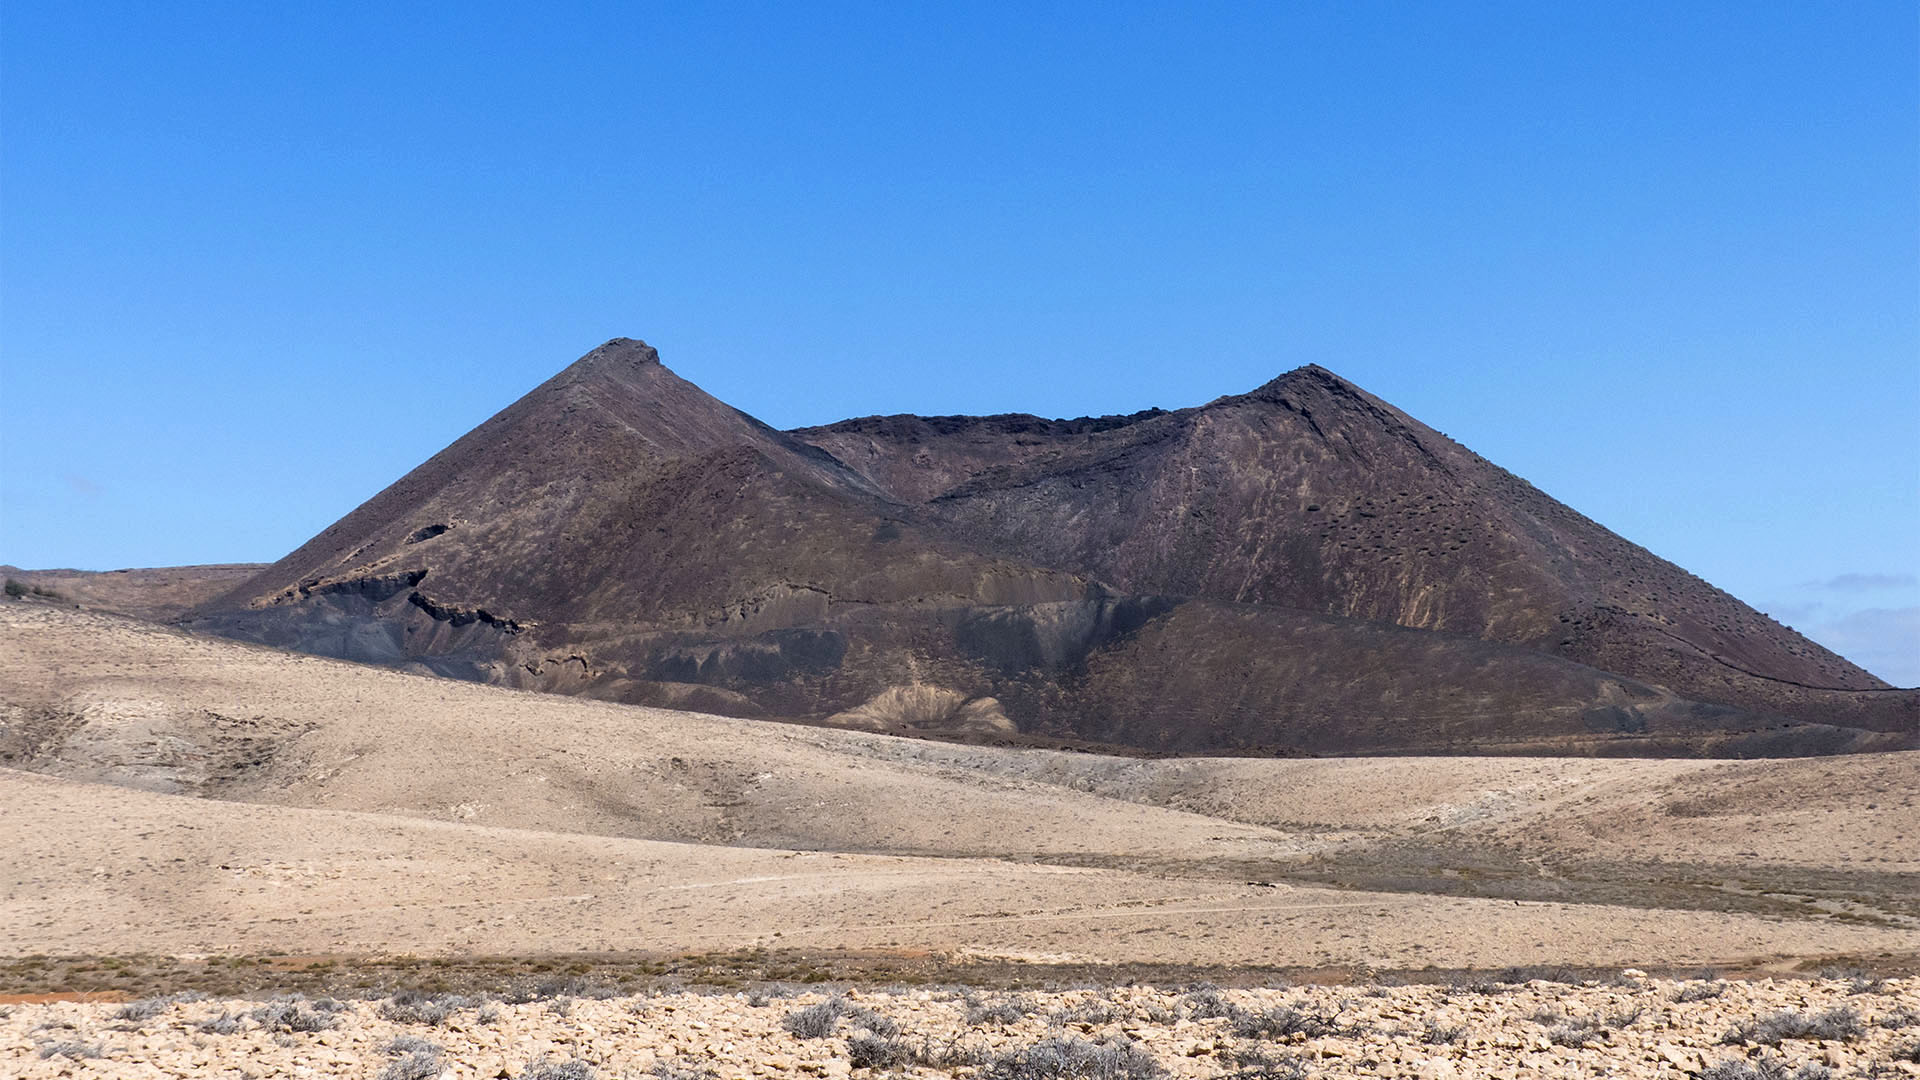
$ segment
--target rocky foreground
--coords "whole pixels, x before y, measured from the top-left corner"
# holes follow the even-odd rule
[[[1237,1077],[1252,1080],[1304,1077],[1706,1077],[1712,1080],[1920,1076],[1920,979],[1839,978],[1741,981],[1648,979],[1630,971],[1606,982],[1468,980],[1449,985],[1307,986],[1246,990],[1125,988],[992,994],[963,989],[688,991],[617,997],[586,983],[558,980],[495,998],[409,992],[365,1000],[289,997],[266,1000],[212,999],[189,995],[117,1003],[61,1001],[0,1006],[0,1074],[21,1077],[188,1077],[343,1076],[370,1080],[655,1078],[669,1080],[769,1077],[978,1077],[1005,1080]]]

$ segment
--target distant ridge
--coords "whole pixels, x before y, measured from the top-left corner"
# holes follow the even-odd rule
[[[584,356],[278,562],[189,614],[187,624],[242,639],[510,685],[751,716],[859,723],[950,737],[1113,746],[1172,752],[1526,752],[1737,755],[1829,752],[1920,745],[1920,693],[1899,691],[1598,525],[1329,371],[1312,365],[1196,408],[1093,418],[886,416],[780,433],[675,376],[645,342],[616,338]]]

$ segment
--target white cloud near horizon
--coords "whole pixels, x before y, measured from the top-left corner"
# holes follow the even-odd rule
[[[1808,587],[1832,591],[1853,592],[1876,591],[1910,588],[1920,585],[1920,577],[1909,573],[1844,573],[1822,582],[1809,583]]]
[[[1905,571],[1846,571],[1788,587],[1759,607],[1773,618],[1898,687],[1920,687],[1920,575]]]
[[[1896,686],[1920,687],[1920,605],[1895,608],[1866,608],[1823,620],[1801,628],[1802,633]]]

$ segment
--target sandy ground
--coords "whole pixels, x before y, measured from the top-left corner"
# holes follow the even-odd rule
[[[1251,885],[1049,865],[736,848],[489,828],[379,815],[211,802],[9,772],[0,774],[0,817],[9,836],[0,857],[0,950],[13,955],[236,952],[346,953],[415,952],[709,951],[749,947],[958,950],[1047,961],[1134,961],[1207,965],[1458,967],[1555,962],[1589,964],[1750,962],[1757,959],[1912,950],[1915,934],[1903,928],[1722,913]]]
[[[1036,959],[1217,965],[1499,966],[1530,963],[1787,965],[1847,954],[1892,959],[1920,957],[1920,753],[1766,762],[1458,758],[1285,761],[1209,759],[1143,761],[1044,751],[986,749],[599,703],[455,683],[186,635],[133,620],[27,603],[0,605],[0,821],[0,953],[548,953],[602,950],[891,949]]]

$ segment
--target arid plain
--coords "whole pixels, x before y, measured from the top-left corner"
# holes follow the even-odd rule
[[[1907,962],[1920,952],[1920,756],[1908,753],[1744,762],[1504,758],[1150,759],[966,746],[568,699],[423,677],[205,638],[116,616],[13,602],[0,607],[7,891],[0,947],[11,953],[473,953],[788,950],[904,950],[1039,961],[1242,967],[1488,968],[1521,964],[1792,967],[1845,957]]]
[[[1751,761],[1467,757],[1157,758],[976,746],[638,707],[453,681],[214,639],[126,616],[28,600],[0,603],[1,955],[19,1004],[0,1057],[35,1075],[401,1075],[537,1076],[541,1062],[616,1076],[822,1075],[863,1062],[858,1024],[831,1040],[795,1040],[772,1010],[711,993],[590,1007],[510,1006],[507,1027],[465,1024],[458,1006],[554,971],[597,995],[697,985],[965,983],[987,987],[1345,984],[1281,1006],[1257,992],[1208,1025],[1178,989],[1148,990],[1113,1022],[1032,1036],[963,1022],[981,1004],[901,992],[882,1003],[918,1022],[920,1049],[891,1036],[892,1071],[946,1076],[1025,1067],[1022,1046],[1086,1051],[1090,1077],[1162,1061],[1178,1075],[1290,1075],[1230,1028],[1288,1006],[1347,1016],[1360,984],[1530,978],[1543,969],[1596,977],[1634,967],[1684,976],[1703,966],[1766,981],[1740,992],[1778,1011],[1829,992],[1798,981],[1814,971],[1910,972],[1920,958],[1920,754],[1894,753]],[[1325,1026],[1282,1043],[1287,1068],[1323,1075],[1493,1075],[1696,1075],[1720,1054],[1715,1029],[1541,1046],[1512,991],[1487,1004],[1507,1043],[1425,1045],[1394,1027]],[[392,1054],[372,1005],[342,1007],[311,1033],[243,1019],[274,991],[367,996],[423,986],[455,1004],[429,1058]],[[210,1037],[193,1006],[129,1025],[110,1001],[198,988],[254,999],[219,1003],[243,1038]],[[1879,1062],[1901,1054],[1898,1025],[1876,1042],[1813,1043],[1806,1061]],[[1619,990],[1535,982],[1522,996],[1592,1013]],[[1445,1021],[1448,996],[1365,1007]],[[1057,991],[1020,1000],[1036,1017],[1086,1005]],[[1890,1018],[1915,1005],[1912,979],[1881,984]],[[935,1054],[930,1035],[980,1042],[966,1059]]]

